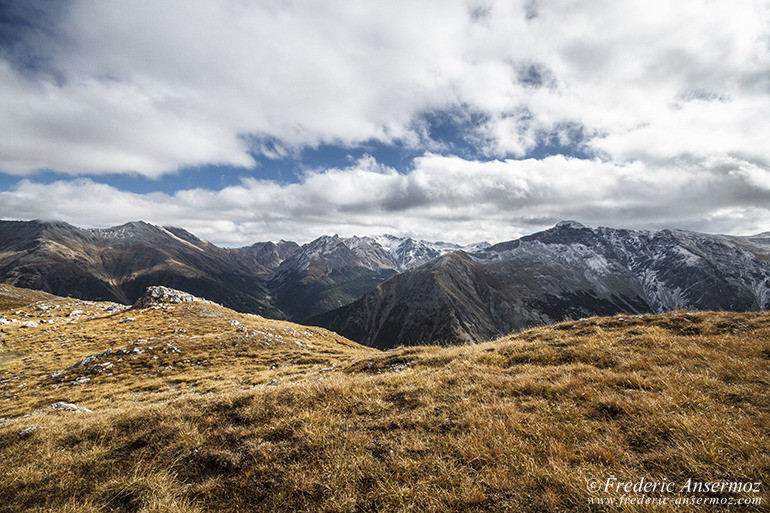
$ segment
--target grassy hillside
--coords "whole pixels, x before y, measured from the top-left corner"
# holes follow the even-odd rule
[[[304,511],[714,511],[714,506],[613,506],[590,504],[591,499],[621,498],[622,492],[591,490],[613,477],[622,482],[645,480],[762,482],[760,493],[651,493],[649,497],[695,497],[763,500],[762,504],[735,506],[736,511],[767,510],[770,463],[770,313],[675,313],[655,316],[593,318],[528,331],[483,344],[457,347],[412,347],[383,352],[365,348],[325,330],[239,314],[212,304],[198,303],[125,311],[114,305],[29,295],[14,305],[4,301],[0,318],[19,320],[0,327],[0,417],[0,456],[5,464],[0,483],[0,511],[139,512]],[[58,400],[93,410],[88,414],[50,408]],[[102,355],[69,371],[65,368],[94,353]],[[38,327],[21,327],[32,319]]]

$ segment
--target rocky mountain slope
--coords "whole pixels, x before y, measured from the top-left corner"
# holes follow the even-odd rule
[[[524,327],[599,314],[657,312],[681,308],[738,310],[767,310],[769,301],[768,270],[770,247],[768,234],[746,237],[708,235],[676,230],[636,231],[603,228],[591,229],[574,222],[564,222],[549,230],[493,246],[483,243],[466,247],[390,236],[356,237],[323,236],[307,244],[262,242],[241,248],[219,248],[182,229],[135,222],[107,229],[80,229],[62,222],[0,222],[0,281],[90,300],[105,299],[131,305],[149,285],[166,285],[241,311],[298,321],[313,317],[313,322],[338,331],[355,340],[379,347],[434,341],[456,342],[483,340]]]
[[[393,261],[393,267],[399,271],[403,271],[421,265],[442,255],[460,250],[473,253],[483,250],[491,245],[487,242],[482,242],[464,246],[452,243],[442,242],[433,242],[405,237],[398,237],[387,234],[373,237],[364,237],[363,239],[379,245],[390,255]],[[346,241],[359,238],[353,238]]]
[[[229,248],[228,251],[232,259],[245,268],[251,269],[262,277],[266,278],[272,275],[282,262],[299,250],[300,246],[296,242],[282,240],[277,243],[269,242],[258,242],[246,247],[236,248]]]
[[[283,317],[282,313],[271,304],[264,278],[271,273],[270,265],[252,257],[248,264],[242,263],[250,258],[249,248],[235,252],[204,241],[180,228],[155,226],[144,222],[133,222],[107,229],[81,229],[62,222],[27,222],[1,221],[0,226],[0,281],[18,286],[43,290],[56,294],[92,300],[109,300],[131,305],[151,285],[165,285],[181,289],[245,312],[252,312],[274,317]]]
[[[262,242],[239,248],[220,248],[180,228],[155,226],[141,221],[104,229],[81,229],[62,222],[28,222],[0,221],[0,281],[8,283],[91,300],[107,299],[131,305],[149,285],[167,285],[213,300],[240,311],[258,313],[272,317],[299,320],[348,304],[397,272],[461,247],[453,244],[428,242],[390,236],[345,238],[324,236],[302,246],[290,241]]]
[[[389,255],[378,245],[362,239],[345,241],[337,235],[321,237],[303,246],[277,268],[268,285],[274,292],[277,306],[291,318],[299,320],[349,304],[383,281],[397,272]]]
[[[452,343],[486,340],[498,335],[531,326],[596,315],[624,313],[662,312],[676,309],[727,310],[737,311],[766,310],[770,305],[770,266],[767,235],[752,237],[732,237],[675,230],[637,231],[602,228],[592,229],[575,222],[562,222],[552,229],[489,247],[478,253],[455,252],[395,276],[352,304],[314,318],[310,322],[328,328],[367,345],[382,348],[436,341]]]
[[[419,265],[443,254],[463,248],[455,244],[400,238],[389,235],[373,237],[355,237],[343,238],[335,235],[320,237],[296,250],[278,266],[268,284],[275,296],[277,306],[292,319],[301,321],[311,316],[320,314],[350,303],[398,272]],[[487,247],[487,243],[471,246],[475,249]]]
[[[149,287],[133,306],[60,297],[41,292],[0,284],[0,365],[4,366],[1,372],[0,395],[3,399],[0,416],[12,415],[31,397],[40,400],[78,402],[92,395],[93,391],[112,387],[111,395],[130,394],[153,380],[160,386],[172,380],[182,379],[193,386],[222,377],[225,367],[238,375],[232,386],[249,387],[292,380],[299,370],[328,368],[372,351],[326,330],[234,311],[215,303],[182,291],[160,286]]]

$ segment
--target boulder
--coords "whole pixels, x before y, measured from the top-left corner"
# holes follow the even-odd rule
[[[51,405],[51,409],[55,410],[64,411],[71,411],[77,413],[92,413],[92,410],[87,408],[75,405],[75,404],[63,402],[57,402]]]
[[[172,304],[187,303],[196,301],[209,302],[185,292],[162,286],[149,286],[146,290],[143,296],[138,299],[131,308],[146,308],[158,305],[171,303]]]

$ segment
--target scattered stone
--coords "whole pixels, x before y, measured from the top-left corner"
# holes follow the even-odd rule
[[[77,413],[92,413],[92,410],[71,403],[61,402],[57,402],[51,405],[51,409],[55,410],[66,411],[71,411]]]
[[[401,364],[395,364],[391,366],[390,366],[389,370],[392,372],[401,372],[405,370],[408,366],[405,362]]]
[[[334,365],[332,365],[332,366],[328,368],[324,368],[319,370],[319,374],[322,373],[330,372],[330,371],[334,370]]]
[[[31,426],[20,430],[17,434],[20,438],[27,438],[32,435],[35,431],[46,429],[45,427],[41,426]]]
[[[69,317],[74,317],[84,313],[84,311],[82,310],[74,310],[70,312]]]
[[[236,328],[236,332],[245,332],[248,330],[243,326],[238,326],[240,327]]]
[[[3,317],[4,318],[0,318],[0,325],[6,325],[12,323],[9,320]]]
[[[237,320],[231,320],[229,324],[231,325],[229,326],[239,326],[240,324],[241,323]]]
[[[93,367],[89,373],[93,374],[97,374],[105,370],[112,368],[114,364],[110,362],[103,362],[105,363],[98,364]]]
[[[131,317],[126,317],[119,322],[122,323],[127,323],[135,321],[135,318]]]
[[[22,324],[21,327],[29,328],[33,328],[38,327],[38,323],[33,321],[29,321]]]
[[[105,357],[112,354],[113,350],[110,348],[103,352],[90,355],[80,360],[74,364],[69,366],[64,369],[68,370],[81,367],[92,363],[98,359]]]
[[[68,370],[84,366],[93,362],[97,359],[97,355],[90,355],[80,360],[74,364],[70,366],[65,368],[65,370]]]
[[[75,386],[76,385],[84,384],[90,381],[90,378],[86,377],[87,376],[83,376],[76,379],[72,382]]]
[[[265,386],[277,386],[277,381],[275,380],[271,380],[271,381],[265,384]]]

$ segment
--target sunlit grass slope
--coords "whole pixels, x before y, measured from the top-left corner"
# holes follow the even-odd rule
[[[129,311],[107,304],[29,295],[12,304],[6,301],[0,317],[17,321],[1,326],[0,387],[0,450],[4,471],[0,480],[0,511],[167,511],[594,511],[613,507],[591,505],[590,479],[651,480],[762,481],[765,505],[740,507],[741,512],[766,509],[770,470],[770,314],[762,313],[676,312],[668,315],[595,318],[536,329],[474,346],[401,348],[384,353],[365,348],[325,330],[244,315],[207,303],[174,304]],[[88,408],[88,414],[50,408],[58,400]],[[627,511],[668,511],[672,506],[624,506]],[[76,368],[65,369],[94,353],[100,355]],[[38,327],[21,327],[32,320]]]

